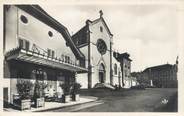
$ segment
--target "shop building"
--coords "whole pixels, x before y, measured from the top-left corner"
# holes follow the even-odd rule
[[[51,97],[58,93],[62,93],[62,89],[58,86],[63,83],[67,83],[69,84],[75,82],[78,73],[85,73],[88,71],[85,66],[85,57],[81,51],[77,48],[73,42],[69,33],[66,27],[57,21],[44,11],[40,6],[36,5],[4,5],[4,44],[3,48],[4,56],[4,68],[3,89],[4,101],[12,103],[13,101],[13,97],[17,92],[16,85],[19,80],[32,80],[30,81],[40,80],[48,85],[45,91],[46,95]]]

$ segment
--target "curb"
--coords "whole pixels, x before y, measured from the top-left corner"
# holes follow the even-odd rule
[[[72,105],[66,106],[62,106],[51,108],[41,110],[33,111],[31,112],[42,112],[55,110],[64,108],[71,107],[84,104],[95,102],[99,99],[97,98],[95,98],[95,100],[82,103]],[[69,112],[71,111],[66,111]]]

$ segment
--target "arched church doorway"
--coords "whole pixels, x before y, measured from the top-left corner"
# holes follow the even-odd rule
[[[105,75],[106,77],[105,72],[105,66],[101,63],[99,67],[99,82],[101,83],[105,83]]]

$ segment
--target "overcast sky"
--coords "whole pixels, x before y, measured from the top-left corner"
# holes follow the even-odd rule
[[[67,27],[71,35],[78,31],[82,27],[84,26],[87,19],[93,20],[99,17],[99,10],[102,10],[104,14],[103,16],[108,26],[113,34],[114,44],[113,48],[121,52],[128,52],[132,60],[132,71],[138,71],[143,70],[147,67],[163,64],[170,63],[172,64],[175,63],[176,56],[178,55],[178,39],[177,35],[178,29],[178,22],[177,24],[178,16],[176,10],[176,6],[172,5],[87,5],[89,6],[83,5],[64,5],[66,6],[59,5],[45,6],[41,5],[49,14],[61,23]]]

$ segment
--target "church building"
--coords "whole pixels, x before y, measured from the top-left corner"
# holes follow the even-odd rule
[[[76,80],[77,78],[77,82],[81,83],[83,88],[92,88],[96,86],[94,85],[101,83],[113,86],[116,85],[121,86],[119,87],[124,87],[126,83],[128,84],[128,75],[130,78],[130,69],[131,61],[132,61],[127,53],[123,54],[116,53],[113,49],[113,36],[103,17],[103,13],[104,12],[100,11],[100,16],[98,19],[94,20],[93,21],[89,20],[86,21],[86,25],[73,35],[72,38],[75,44],[85,56],[86,58],[85,64],[88,69],[88,73],[86,74],[78,74]],[[112,54],[117,54],[118,56],[114,55]],[[127,82],[125,80],[123,79],[127,79]],[[131,86],[127,86],[127,88],[129,87]]]

